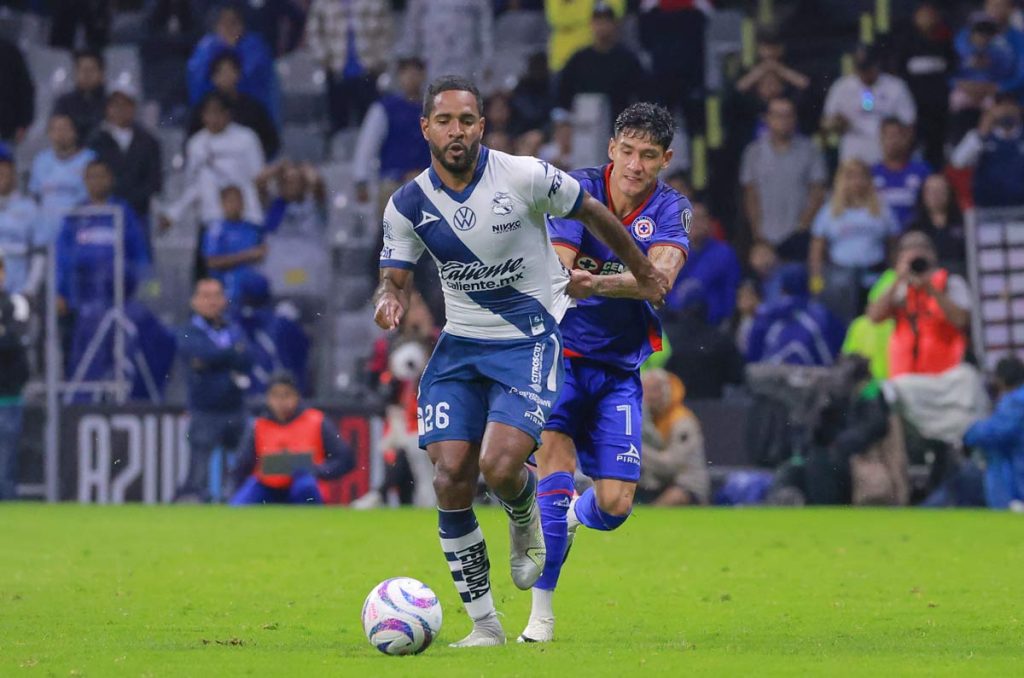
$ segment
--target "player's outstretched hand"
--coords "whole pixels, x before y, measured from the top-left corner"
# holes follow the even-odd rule
[[[666,296],[670,290],[669,282],[667,276],[661,271],[653,266],[649,266],[645,270],[633,273],[636,278],[638,287],[643,299],[645,299],[656,307],[662,306]]]
[[[380,297],[376,306],[374,320],[379,327],[385,330],[392,330],[397,328],[404,314],[404,308],[394,294],[386,293]]]
[[[592,296],[595,292],[595,276],[589,272],[577,269],[571,271],[571,278],[566,291],[571,298],[578,299],[586,299]]]

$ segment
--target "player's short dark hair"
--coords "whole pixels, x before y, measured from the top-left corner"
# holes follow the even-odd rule
[[[637,102],[627,107],[615,120],[614,130],[615,138],[624,135],[648,140],[660,146],[665,150],[669,148],[674,137],[675,123],[671,114],[668,109],[660,105],[648,102]]]
[[[101,70],[105,70],[105,61],[102,53],[98,50],[91,48],[83,48],[76,50],[73,54],[73,60],[76,66],[82,59],[91,59],[96,61]]]
[[[422,117],[429,118],[433,110],[435,97],[439,94],[448,91],[464,91],[473,94],[476,99],[479,115],[483,115],[483,98],[475,84],[470,80],[461,76],[447,75],[438,78],[430,83],[424,97],[422,113]]]
[[[999,360],[995,369],[995,377],[1007,388],[1016,388],[1024,383],[1024,363],[1016,356],[1008,356]]]

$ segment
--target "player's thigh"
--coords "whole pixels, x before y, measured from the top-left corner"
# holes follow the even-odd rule
[[[588,429],[589,439],[586,452],[580,449],[580,461],[585,473],[595,480],[604,479],[634,484],[638,482],[640,475],[642,436],[642,415],[641,411],[642,391],[638,374],[627,374],[609,372],[601,398],[596,401]]]
[[[541,446],[536,450],[534,457],[539,476],[543,478],[558,472],[574,473],[576,469],[576,446],[571,437],[560,431],[547,429],[542,432],[541,439]]]
[[[471,357],[460,341],[447,335],[443,335],[421,377],[417,405],[419,444],[422,449],[428,449],[431,444],[443,441],[464,441],[479,443],[482,438],[487,415],[487,395],[488,385],[476,378]]]
[[[426,450],[434,466],[433,484],[439,508],[451,510],[466,508],[472,504],[480,471],[480,445],[474,442],[459,440],[444,440],[427,445]]]
[[[536,447],[536,442],[533,436],[519,428],[497,421],[489,421],[486,428],[480,453],[480,465],[488,481],[518,476],[523,465]]]

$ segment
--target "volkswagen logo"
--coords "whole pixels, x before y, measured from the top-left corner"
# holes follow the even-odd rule
[[[461,231],[467,231],[473,228],[476,222],[476,216],[472,209],[466,206],[458,208],[454,218],[454,224],[455,228]]]

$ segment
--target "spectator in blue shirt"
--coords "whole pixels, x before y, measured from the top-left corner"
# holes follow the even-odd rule
[[[782,296],[775,301],[763,304],[757,312],[749,335],[746,358],[750,362],[763,362],[812,366],[830,366],[839,353],[845,334],[845,325],[821,304],[810,298],[807,271],[802,264],[787,264],[782,271]]]
[[[901,229],[907,229],[914,215],[914,211],[921,188],[925,180],[933,171],[925,162],[911,158],[914,144],[914,129],[896,118],[888,118],[882,122],[880,134],[882,150],[882,161],[874,165],[871,170],[877,192],[892,211]]]
[[[698,294],[706,304],[708,325],[717,326],[732,316],[735,307],[737,290],[741,276],[740,264],[734,250],[729,244],[711,237],[711,216],[706,204],[696,199],[692,201],[693,213],[689,235],[690,247],[687,261],[666,301],[666,311],[681,311],[686,300],[692,299],[693,294]]]
[[[985,488],[987,504],[992,508],[1012,508],[1019,511],[1024,509],[1024,365],[1018,357],[1010,356],[1000,360],[995,369],[995,378],[1001,397],[991,417],[973,424],[964,435],[964,445],[970,447],[980,447],[984,452],[986,463]]]
[[[221,281],[226,291],[229,302],[233,304],[238,302],[247,279],[253,277],[263,278],[256,265],[264,260],[267,250],[264,240],[263,230],[260,226],[247,221],[243,218],[243,200],[241,191],[237,186],[231,185],[221,189],[223,219],[214,222],[205,234],[202,249],[206,267],[211,276]]]
[[[243,395],[250,385],[251,352],[243,330],[225,317],[227,303],[222,285],[217,279],[205,278],[197,281],[191,303],[193,314],[188,324],[180,329],[178,335],[178,354],[186,368],[189,420],[188,439],[191,452],[188,475],[177,493],[177,501],[210,501],[209,467],[211,455],[217,447],[228,453],[236,449],[243,434],[247,418]]]
[[[33,200],[21,194],[17,189],[17,175],[13,155],[7,147],[0,143],[0,249],[5,253],[6,267],[6,285],[9,292],[34,296],[42,281],[45,268],[45,258],[42,249],[46,244],[45,234],[38,226],[39,214],[37,206]]]
[[[830,201],[821,208],[812,225],[812,240],[808,265],[811,276],[811,291],[817,293],[824,290],[823,303],[846,321],[860,315],[866,301],[867,292],[886,267],[888,249],[901,230],[890,208],[879,198],[866,165],[856,158],[843,163],[837,171]]]
[[[214,87],[211,78],[211,66],[216,58],[226,52],[234,52],[242,66],[242,77],[238,87],[239,91],[256,99],[265,107],[274,120],[279,120],[277,83],[272,53],[260,35],[246,31],[244,20],[238,8],[228,5],[220,8],[217,13],[213,31],[202,38],[188,62],[187,75],[190,102],[193,107]]]
[[[1007,94],[1001,94],[996,97],[994,105],[983,114],[977,128],[967,133],[951,154],[951,164],[956,167],[974,167],[973,186],[974,203],[980,207],[1000,207],[1024,205],[1024,122],[1021,107],[1015,97]]]
[[[28,188],[31,195],[39,202],[41,215],[38,227],[42,232],[42,239],[49,244],[56,237],[65,214],[87,198],[84,177],[85,166],[96,156],[90,149],[81,149],[74,122],[66,115],[56,114],[50,117],[47,132],[51,147],[40,152],[33,160]]]
[[[954,45],[961,64],[954,77],[954,89],[951,99],[954,109],[977,109],[982,107],[985,99],[1001,92],[1021,96],[1024,92],[1024,33],[1012,27],[1010,22],[1014,9],[1012,0],[986,0],[984,10],[971,15],[967,25],[956,36]]]
[[[126,202],[112,197],[113,175],[108,165],[98,160],[92,160],[84,171],[89,200],[66,216],[56,246],[58,309],[80,311],[87,306],[106,308],[112,304],[114,296],[115,274],[114,251],[116,240],[116,227],[118,216],[123,222],[123,238],[125,299],[130,298],[137,284],[147,272],[150,260],[143,230],[135,213]]]

